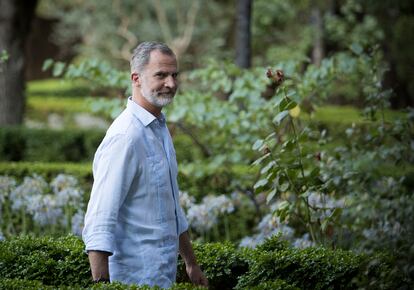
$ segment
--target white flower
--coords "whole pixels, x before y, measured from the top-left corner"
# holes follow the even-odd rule
[[[84,216],[85,214],[83,210],[78,210],[72,218],[71,222],[72,224],[72,232],[74,235],[81,236],[84,225]]]
[[[220,215],[232,213],[235,210],[234,205],[231,199],[224,195],[215,196],[211,195],[205,196],[200,204],[195,204],[194,199],[184,192],[180,201],[183,207],[187,209],[187,218],[192,228],[193,228],[200,232],[205,232],[211,229],[219,220]]]
[[[32,215],[34,221],[38,223],[42,226],[49,225],[59,224],[63,216],[63,211],[61,207],[57,204],[55,196],[49,194],[44,196],[39,195],[34,198],[37,202],[34,206],[30,206],[29,211]]]
[[[294,229],[285,224],[280,222],[279,218],[270,213],[265,215],[259,223],[257,227],[258,233],[250,237],[243,238],[239,244],[240,247],[247,247],[254,248],[258,245],[264,242],[266,238],[268,238],[274,235],[281,234],[284,239],[292,239],[294,233]]]
[[[180,192],[179,196],[180,202],[181,207],[186,210],[187,209],[191,208],[195,203],[195,199],[192,195],[191,197],[187,192]]]
[[[52,188],[54,193],[57,194],[61,191],[67,188],[75,188],[78,186],[78,182],[76,178],[70,175],[63,174],[59,174],[54,178],[50,184]]]
[[[49,187],[47,183],[41,176],[37,175],[33,175],[32,177],[25,177],[23,183],[10,192],[10,199],[12,203],[12,210],[19,210],[22,208],[27,208],[30,203],[30,199],[32,196],[41,195],[49,191]]]
[[[294,247],[299,248],[306,248],[310,247],[315,246],[315,244],[314,242],[310,240],[310,237],[308,233],[306,233],[300,238],[294,239],[293,244]]]
[[[16,185],[16,181],[14,178],[7,176],[0,176],[0,204],[2,204],[9,195],[10,192],[15,189]]]

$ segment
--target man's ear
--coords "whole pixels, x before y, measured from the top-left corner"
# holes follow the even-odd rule
[[[138,73],[134,72],[132,73],[131,74],[131,78],[133,85],[134,86],[135,86],[139,87],[140,85],[140,77]]]

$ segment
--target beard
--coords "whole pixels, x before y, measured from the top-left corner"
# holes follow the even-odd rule
[[[141,88],[141,93],[144,98],[151,104],[154,106],[161,108],[171,103],[173,100],[175,94],[176,93],[171,91],[167,92],[151,91]]]

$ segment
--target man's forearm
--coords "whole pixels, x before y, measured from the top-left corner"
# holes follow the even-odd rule
[[[208,287],[208,281],[204,274],[197,263],[193,250],[189,236],[187,231],[180,235],[179,240],[179,252],[185,263],[187,273],[190,279],[194,284],[203,286]]]
[[[189,235],[187,231],[183,233],[182,233],[179,238],[179,252],[184,261],[186,265],[186,266],[190,266],[197,265],[196,257],[195,256],[192,247]]]
[[[93,280],[104,279],[109,279],[109,277],[108,257],[111,253],[100,251],[89,251],[88,253],[89,259],[92,275]]]

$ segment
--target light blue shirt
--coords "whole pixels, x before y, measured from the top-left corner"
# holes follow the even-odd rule
[[[114,254],[109,257],[109,268],[111,281],[118,281],[129,284],[135,283],[141,285],[156,285],[166,288],[175,282],[177,263],[179,235],[188,229],[188,224],[179,203],[179,191],[177,181],[177,166],[175,150],[163,115],[158,119],[129,98],[127,108],[117,117],[108,130],[95,155],[93,166],[94,181],[85,218],[85,224],[82,236],[86,247],[86,251],[93,250],[105,251]]]

